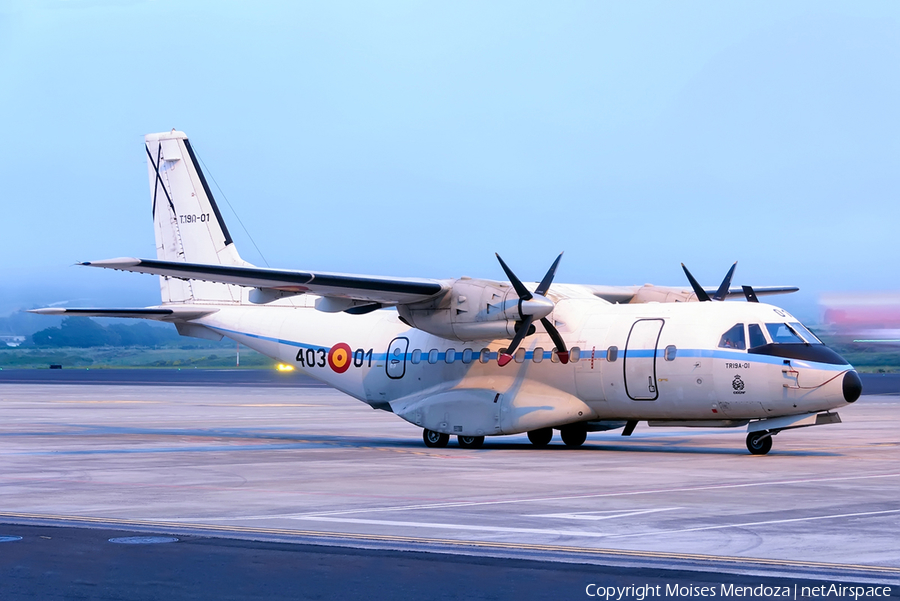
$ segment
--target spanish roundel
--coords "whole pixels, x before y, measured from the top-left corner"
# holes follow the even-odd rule
[[[344,373],[349,368],[351,361],[351,349],[346,343],[340,343],[333,346],[328,353],[328,363],[332,370],[337,373]]]

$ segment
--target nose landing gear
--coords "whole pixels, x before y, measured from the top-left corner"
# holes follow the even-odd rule
[[[750,453],[756,455],[765,455],[771,450],[773,442],[772,441],[772,437],[774,433],[766,430],[749,433],[746,439],[746,444]]]

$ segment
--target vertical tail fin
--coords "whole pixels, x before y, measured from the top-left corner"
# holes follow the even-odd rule
[[[173,130],[165,133],[148,134],[145,138],[157,254],[157,259],[195,263],[244,266],[250,265],[240,258],[189,141],[183,132]],[[187,281],[160,276],[162,302],[186,302],[194,300],[205,300],[223,302],[239,302],[241,297],[239,287],[194,280]]]

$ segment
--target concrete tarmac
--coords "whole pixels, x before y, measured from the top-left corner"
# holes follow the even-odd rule
[[[768,456],[750,456],[744,447],[744,430],[650,429],[642,423],[629,439],[616,432],[591,434],[582,450],[565,449],[557,438],[549,449],[535,450],[523,435],[489,439],[481,450],[425,448],[418,428],[336,392],[322,388],[23,384],[0,385],[0,522],[7,524],[60,525],[362,548],[385,553],[401,550],[496,558],[567,562],[630,569],[658,569],[886,584],[900,590],[900,442],[896,421],[900,395],[866,396],[840,412],[844,423],[780,433]]]
[[[701,590],[715,595],[770,599],[810,597],[812,591],[844,590],[856,592],[877,591],[880,598],[900,599],[900,587],[804,579],[727,575],[704,572],[617,567],[405,551],[391,551],[224,539],[189,535],[154,544],[148,540],[162,537],[134,536],[133,532],[100,528],[90,529],[15,525],[4,528],[18,533],[23,539],[0,545],[0,594],[4,601],[31,599],[151,600],[212,599],[216,601],[274,599],[364,599],[368,601],[395,601],[399,599],[520,601],[606,598],[613,586],[612,598],[632,599],[670,597],[696,597]],[[854,598],[846,593],[837,598]]]

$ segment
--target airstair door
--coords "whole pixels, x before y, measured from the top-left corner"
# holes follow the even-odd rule
[[[626,392],[631,400],[652,401],[658,398],[656,371],[656,354],[657,346],[664,320],[660,319],[640,319],[633,324],[626,343],[626,350],[623,361],[624,376]]]

